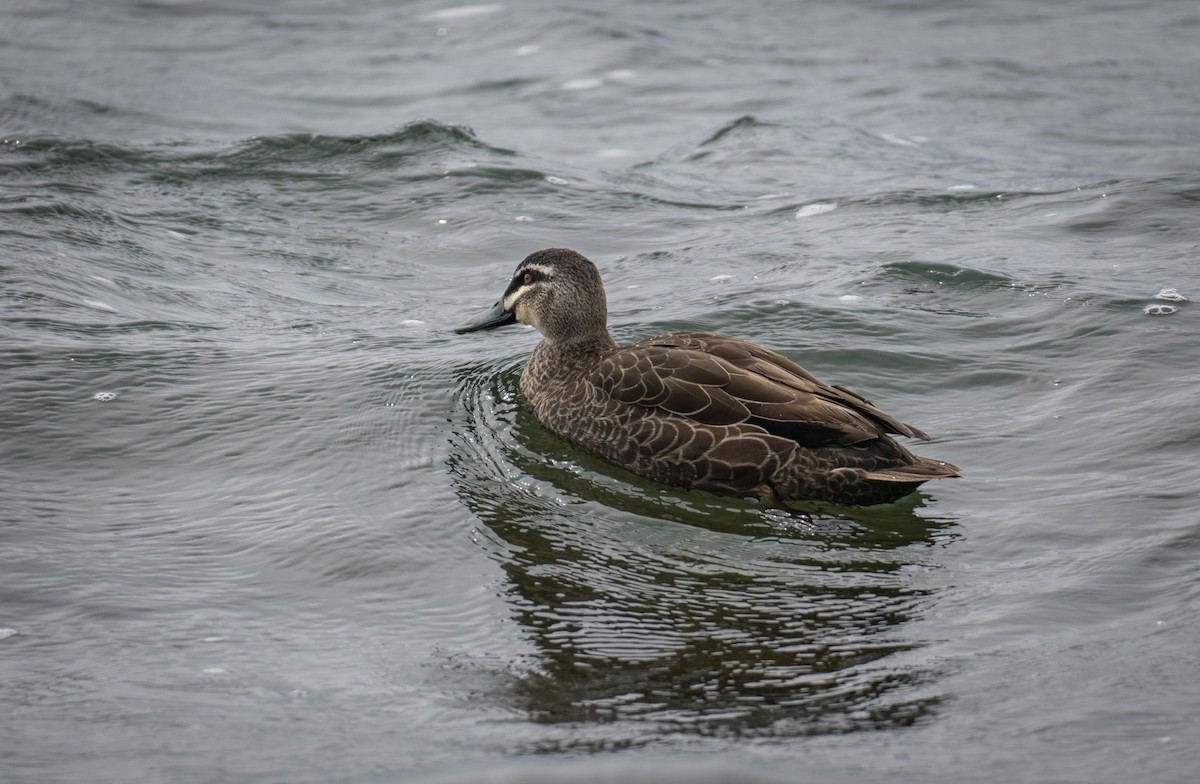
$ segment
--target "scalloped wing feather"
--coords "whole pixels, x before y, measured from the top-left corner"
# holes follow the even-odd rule
[[[742,341],[697,333],[680,333],[653,338],[613,352],[591,374],[589,381],[613,400],[668,412],[707,425],[755,424],[770,433],[810,447],[832,444],[851,444],[874,439],[889,432],[918,437],[928,437],[882,412],[856,394],[826,385],[785,357]]]
[[[895,434],[926,440],[931,438],[924,431],[901,422],[878,408],[864,397],[843,387],[828,385],[794,362],[776,352],[741,340],[703,333],[683,332],[651,338],[631,347],[651,346],[687,350],[722,359],[734,367],[749,374],[756,382],[741,381],[728,391],[748,405],[753,417],[781,425],[762,425],[769,430],[798,440],[805,445],[818,445],[831,442],[852,443],[885,434]],[[783,404],[770,407],[752,405],[756,402]],[[786,389],[800,394],[783,399]]]

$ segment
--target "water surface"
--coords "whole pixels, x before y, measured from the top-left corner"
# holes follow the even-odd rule
[[[1191,3],[879,3],[619,4],[592,9],[526,0],[487,4],[107,1],[14,3],[0,9],[0,692],[0,777],[7,781],[711,780],[1185,782],[1200,768],[1196,487],[1200,207],[1199,14]],[[860,510],[808,505],[795,515],[644,482],[548,436],[523,406],[516,380],[537,335],[523,327],[458,337],[448,328],[496,298],[522,256],[551,245],[575,247],[601,266],[619,341],[687,327],[760,341],[937,437],[915,449],[962,465],[965,478],[933,484],[897,504]]]

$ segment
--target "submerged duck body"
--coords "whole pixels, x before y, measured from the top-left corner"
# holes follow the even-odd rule
[[[924,432],[898,421],[852,391],[824,383],[786,357],[746,341],[703,333],[683,332],[661,335],[621,348],[608,332],[606,296],[598,270],[588,259],[569,249],[548,249],[529,255],[518,267],[503,297],[492,309],[456,327],[459,334],[519,322],[532,325],[544,335],[521,373],[520,388],[538,420],[550,431],[592,453],[654,481],[712,492],[762,496],[782,500],[815,500],[857,505],[888,503],[909,494],[925,481],[960,475],[956,466],[911,453],[890,435],[929,439]]]

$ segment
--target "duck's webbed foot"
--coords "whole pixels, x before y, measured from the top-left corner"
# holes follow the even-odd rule
[[[793,513],[794,509],[790,508],[773,486],[768,483],[765,483],[755,488],[753,492],[761,504],[768,510],[780,510]]]

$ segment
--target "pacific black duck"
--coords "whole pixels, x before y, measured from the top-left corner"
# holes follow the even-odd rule
[[[824,383],[786,357],[745,341],[705,333],[681,332],[657,336],[626,347],[618,346],[608,331],[606,294],[596,265],[569,249],[547,249],[532,254],[519,264],[501,300],[492,309],[456,327],[459,334],[520,322],[534,326],[544,336],[524,367],[519,386],[540,422],[554,433],[592,453],[650,479],[677,486],[783,500],[821,500],[844,504],[867,505],[895,501],[928,480],[960,475],[955,465],[913,454],[888,435],[894,434],[928,440],[927,434],[888,415],[854,392]]]

